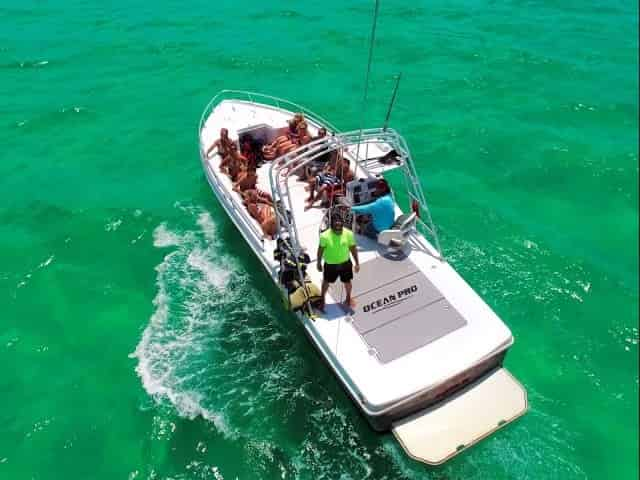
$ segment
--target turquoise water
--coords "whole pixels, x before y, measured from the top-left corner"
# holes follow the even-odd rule
[[[4,0],[0,6],[0,294],[3,309],[0,324],[0,478],[15,479],[219,479],[290,478],[313,479],[529,479],[636,478],[638,474],[638,11],[636,2],[382,2],[366,125],[381,125],[396,72],[404,74],[391,124],[405,135],[414,154],[448,260],[505,320],[517,338],[505,364],[528,389],[531,408],[525,417],[438,469],[408,460],[390,435],[378,435],[369,428],[277,298],[268,278],[216,203],[201,172],[197,148],[197,121],[207,101],[221,88],[253,89],[303,103],[343,129],[357,129],[372,2],[235,2],[115,1],[105,6],[82,1],[22,2]]]

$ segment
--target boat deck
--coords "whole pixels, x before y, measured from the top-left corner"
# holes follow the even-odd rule
[[[374,413],[420,391],[432,388],[509,347],[513,341],[510,331],[486,304],[449,264],[439,259],[436,251],[422,235],[413,232],[410,238],[411,248],[402,259],[389,258],[384,248],[371,239],[356,234],[361,267],[353,282],[353,291],[357,306],[354,312],[346,310],[339,302],[343,300],[343,289],[339,281],[331,288],[325,313],[314,320],[303,318],[304,326],[333,367],[370,412]],[[274,107],[246,102],[225,100],[216,106],[207,119],[201,134],[202,145],[206,148],[217,138],[221,127],[227,128],[232,139],[237,139],[237,131],[260,123],[282,128],[290,117],[290,113]],[[320,225],[324,212],[320,207],[304,211],[305,184],[291,177],[289,181],[295,219],[301,243],[313,259],[307,270],[313,282],[320,286],[322,275],[315,267]],[[218,171],[219,157],[214,155],[206,161],[209,175],[213,174],[227,197],[235,203],[236,213],[253,226],[253,230],[238,226],[273,278],[278,266],[273,258],[274,240],[255,238],[261,227],[243,209],[240,196],[232,191],[230,179]],[[261,190],[270,191],[267,163],[258,169],[258,185]],[[313,135],[319,126],[308,119],[309,130]]]

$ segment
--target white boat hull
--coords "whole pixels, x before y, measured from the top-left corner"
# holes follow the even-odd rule
[[[328,302],[327,314],[313,319],[299,312],[295,313],[312,343],[329,366],[354,402],[375,430],[384,431],[393,428],[395,423],[419,412],[426,412],[452,398],[453,393],[479,382],[492,372],[500,371],[508,348],[514,343],[509,330],[495,314],[459,276],[424,237],[416,233],[412,238],[412,249],[408,256],[413,270],[384,284],[356,293],[360,276],[354,279],[354,294],[368,303],[356,314],[348,314],[335,304],[340,298]],[[219,202],[285,298],[287,293],[278,280],[278,264],[273,257],[276,242],[262,237],[259,227],[240,203],[238,194],[232,191],[230,181],[216,169],[220,159],[205,157],[204,152],[217,136],[220,127],[228,128],[231,138],[239,131],[255,124],[283,124],[294,112],[276,106],[241,100],[225,100],[211,106],[203,116],[200,132],[201,160],[207,179]],[[415,336],[424,335],[427,340],[413,344],[413,337],[406,324],[394,320],[367,328],[363,327],[367,322],[378,322],[368,310],[382,304],[370,292],[395,291],[405,285],[412,275],[420,279],[412,288],[421,290],[404,304],[419,302],[424,316],[435,315],[434,305],[444,305],[445,310],[437,315],[455,313],[459,325],[438,332],[426,331]],[[310,254],[315,255],[320,212],[294,205],[292,213],[300,231],[300,240]],[[359,236],[361,266],[384,263],[376,243]],[[269,191],[266,165],[258,172],[260,188]],[[325,123],[308,114],[307,120],[312,133]],[[309,274],[314,282],[321,283],[320,274],[310,267]],[[469,446],[482,437],[464,438],[460,443]],[[422,318],[417,326],[418,330],[428,324]],[[292,185],[292,192],[302,191],[298,185]],[[525,401],[521,414],[526,410],[526,394],[522,389]],[[394,298],[394,293],[380,297],[384,299]],[[436,296],[428,302],[424,299],[431,294]],[[380,272],[374,272],[370,277],[377,277]],[[412,317],[410,310],[403,318]],[[297,193],[301,203],[303,193]]]

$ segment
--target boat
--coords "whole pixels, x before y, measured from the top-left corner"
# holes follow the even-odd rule
[[[446,260],[406,141],[394,128],[383,127],[342,132],[314,112],[287,100],[252,92],[225,89],[213,97],[202,114],[198,134],[201,162],[207,180],[220,204],[273,281],[314,346],[374,430],[381,432],[391,431],[410,457],[433,466],[444,462],[527,412],[527,391],[503,366],[506,353],[515,341],[508,327]],[[352,282],[356,308],[343,306],[344,292],[339,281],[330,287],[324,312],[313,308],[313,293],[321,283],[322,274],[314,267],[320,232],[327,228],[329,215],[339,214],[354,231],[361,265]],[[221,170],[222,155],[212,147],[223,127],[234,145],[248,148],[257,156],[255,188],[270,197],[274,228],[270,233],[251,214],[229,176]],[[352,178],[341,185],[338,192],[326,192],[319,207],[305,208],[307,182],[301,172],[319,158],[338,154],[350,164]],[[390,178],[397,220],[392,227],[373,238],[359,234],[358,220],[349,207],[370,202],[380,178]],[[268,161],[261,158],[264,147],[286,132],[287,124],[296,114],[304,116],[312,140]],[[291,299],[303,289],[297,304]],[[328,133],[320,138],[320,129]]]

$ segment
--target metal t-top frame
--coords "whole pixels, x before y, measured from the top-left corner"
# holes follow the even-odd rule
[[[421,218],[416,219],[423,232],[429,235],[433,239],[440,258],[444,260],[436,228],[434,224],[406,142],[403,137],[391,128],[376,128],[340,133],[335,133],[313,141],[281,156],[274,160],[269,170],[271,193],[276,206],[277,234],[287,233],[290,243],[296,254],[300,254],[301,248],[295,216],[286,213],[293,210],[288,180],[289,176],[315,159],[336,150],[342,150],[344,156],[350,160],[355,161],[356,165],[370,177],[375,175],[367,169],[365,164],[366,156],[357,158],[348,148],[352,146],[360,146],[355,150],[368,152],[368,145],[386,143],[399,154],[399,167],[403,173],[408,196],[411,201],[417,202],[421,209],[426,215],[426,222]]]
[[[433,240],[440,258],[444,260],[437,233],[408,147],[404,138],[391,128],[381,128],[358,130],[342,133],[328,121],[314,112],[300,105],[278,97],[248,91],[224,89],[212,98],[205,108],[200,119],[198,133],[202,132],[206,121],[214,108],[225,100],[248,103],[257,107],[274,107],[284,113],[300,112],[304,114],[308,121],[318,127],[323,125],[329,133],[326,137],[315,140],[273,160],[269,172],[271,191],[274,202],[279,202],[280,207],[276,208],[277,232],[280,237],[285,230],[297,255],[302,251],[294,216],[287,216],[287,210],[292,211],[292,204],[288,181],[290,175],[316,158],[339,149],[343,149],[343,154],[369,176],[374,176],[365,166],[368,146],[372,144],[387,143],[399,154],[400,163],[398,168],[403,172],[408,196],[412,201],[416,201],[426,216],[426,222],[421,218],[417,218],[417,224],[424,234],[429,235]],[[363,158],[345,150],[354,145],[365,148],[356,148],[357,152],[366,152]]]

